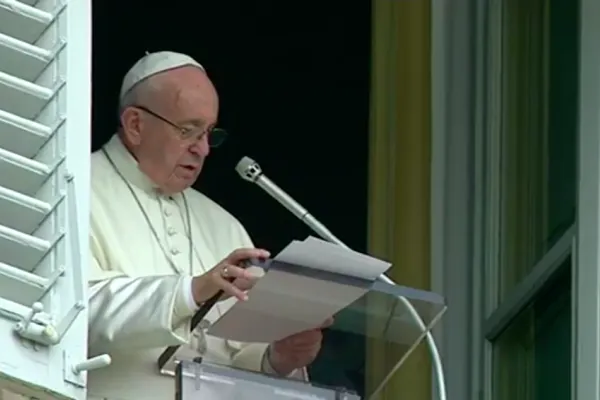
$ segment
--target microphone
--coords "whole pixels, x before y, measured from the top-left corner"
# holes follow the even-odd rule
[[[338,238],[325,226],[289,195],[266,176],[264,174],[258,163],[249,157],[245,156],[238,163],[235,168],[242,179],[256,184],[303,222],[323,239],[341,246],[347,249],[349,247]],[[378,279],[390,284],[396,284],[383,273]]]
[[[259,164],[250,158],[245,156],[238,163],[235,168],[242,179],[256,184],[307,225],[316,233],[324,239],[348,249],[350,248],[338,238],[304,208],[290,196],[273,182],[265,176]],[[427,329],[424,322],[412,304],[404,297],[398,298],[405,306],[421,330],[425,333],[425,337],[432,356],[433,362],[438,384],[439,400],[446,400],[446,386],[441,358],[436,344],[432,334]],[[371,396],[373,399],[380,392],[402,363],[401,359],[392,369],[379,385]],[[378,279],[388,284],[395,285],[397,284],[383,273]]]

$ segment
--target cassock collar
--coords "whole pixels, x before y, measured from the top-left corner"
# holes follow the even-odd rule
[[[110,158],[118,170],[129,183],[145,191],[156,193],[156,184],[149,179],[138,167],[138,163],[123,144],[118,134],[114,134],[112,138],[104,145],[104,149],[108,154]]]

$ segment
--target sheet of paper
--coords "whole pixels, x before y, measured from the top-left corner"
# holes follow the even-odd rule
[[[337,273],[354,277],[373,280],[385,272],[392,264],[378,259],[343,247],[311,236],[302,242],[294,241],[280,252],[275,258],[276,260],[320,270]]]
[[[319,327],[324,321],[363,296],[367,289],[278,270],[268,270],[249,293],[249,299],[244,302],[238,302],[208,329],[208,334],[230,340],[245,342],[256,342],[269,343],[302,331]],[[378,276],[389,268],[390,264],[340,247],[338,252],[337,246],[310,237],[305,242],[293,241],[274,259],[310,268],[364,278],[373,278]]]

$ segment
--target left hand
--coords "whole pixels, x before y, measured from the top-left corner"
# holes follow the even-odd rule
[[[271,366],[279,375],[286,376],[298,368],[302,368],[310,364],[316,357],[321,349],[322,335],[322,329],[326,328],[332,325],[333,319],[329,317],[320,327],[306,331],[298,333],[271,344],[270,346],[269,361]]]

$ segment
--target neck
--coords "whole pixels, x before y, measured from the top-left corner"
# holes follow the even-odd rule
[[[138,162],[139,162],[139,160],[134,150],[134,146],[131,143],[127,138],[122,129],[119,129],[118,134],[118,136],[123,145],[130,155]]]

